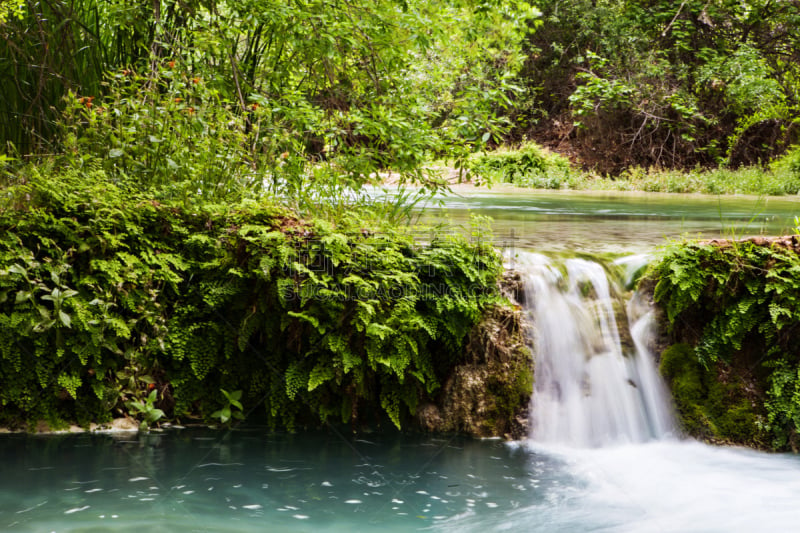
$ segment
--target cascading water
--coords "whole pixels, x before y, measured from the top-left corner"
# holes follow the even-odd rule
[[[523,274],[535,356],[535,382],[531,410],[532,439],[539,442],[591,447],[622,442],[640,442],[668,435],[673,429],[670,401],[647,348],[653,326],[653,313],[640,298],[634,297],[625,308],[618,286],[611,284],[603,266],[596,262],[575,258],[565,260],[560,267],[542,254],[519,253],[514,267]]]

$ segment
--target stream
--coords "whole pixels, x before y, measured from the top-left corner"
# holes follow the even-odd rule
[[[0,531],[60,532],[141,531],[360,531],[711,532],[791,531],[800,523],[800,457],[705,445],[678,436],[668,398],[648,348],[651,327],[649,308],[624,288],[625,280],[612,272],[638,266],[660,243],[685,235],[704,237],[784,234],[791,229],[800,204],[796,199],[714,198],[689,196],[555,193],[508,190],[474,193],[446,200],[442,209],[425,216],[428,222],[447,218],[463,224],[472,212],[492,216],[495,240],[506,248],[506,259],[523,275],[536,346],[537,378],[531,412],[531,439],[523,442],[409,435],[390,430],[355,437],[332,427],[325,431],[285,434],[254,427],[226,430],[175,428],[146,434],[0,435]],[[591,255],[623,256],[615,261]]]
[[[653,193],[589,192],[563,191],[535,191],[507,187],[488,190],[457,188],[454,195],[428,202],[429,209],[422,221],[428,223],[449,220],[456,224],[468,225],[470,213],[493,217],[492,228],[498,247],[533,250],[543,252],[607,254],[647,253],[668,241],[684,237],[708,239],[763,235],[782,235],[794,233],[794,216],[800,215],[800,197],[719,196]]]

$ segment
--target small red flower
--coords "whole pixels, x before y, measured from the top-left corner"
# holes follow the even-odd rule
[[[148,390],[153,390],[155,388],[155,384],[151,383],[149,383],[148,386]]]
[[[284,151],[286,152],[281,153],[280,156],[281,159],[286,159],[289,155],[288,151]]]
[[[182,102],[183,99],[179,97],[175,98],[174,97],[174,102],[178,103]]]
[[[176,61],[172,60],[168,62],[168,65],[170,69],[171,69],[175,67],[175,62]]]
[[[259,105],[258,103],[253,103],[251,106],[252,110],[254,110],[254,111],[258,109]]]
[[[199,84],[200,82],[200,78],[198,77],[194,77],[192,80],[193,83],[195,84]]]

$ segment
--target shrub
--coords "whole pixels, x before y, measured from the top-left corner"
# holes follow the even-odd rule
[[[777,173],[786,173],[788,178],[796,182],[800,182],[800,145],[794,145],[781,157],[776,159],[771,165],[772,170]]]
[[[0,425],[39,420],[97,422],[122,413],[139,414],[152,424],[160,412],[170,418],[211,417],[230,402],[222,391],[242,391],[239,400],[247,413],[262,405],[272,426],[287,427],[330,419],[354,422],[385,417],[399,426],[420,400],[434,394],[449,370],[463,357],[465,337],[487,307],[499,301],[495,283],[502,268],[499,256],[487,241],[470,242],[459,234],[438,234],[425,244],[416,243],[411,232],[369,222],[352,215],[335,223],[319,219],[300,219],[285,208],[248,200],[225,207],[196,200],[190,203],[157,201],[148,192],[131,192],[109,180],[105,172],[48,174],[35,171],[17,178],[18,185],[4,190],[0,213],[0,361]]]
[[[477,177],[476,181],[490,183],[511,183],[518,186],[557,189],[567,180],[571,171],[568,159],[564,157],[546,150],[534,143],[526,143],[515,149],[502,149],[491,152],[487,152],[473,158],[469,164],[469,171]]]

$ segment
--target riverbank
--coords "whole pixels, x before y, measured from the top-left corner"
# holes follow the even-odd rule
[[[723,195],[796,196],[800,193],[800,148],[796,148],[768,165],[757,166],[698,168],[690,170],[632,167],[612,176],[581,168],[578,164],[557,153],[532,143],[525,143],[517,147],[501,147],[496,150],[478,153],[468,159],[463,170],[452,169],[444,162],[436,162],[431,170],[438,173],[441,179],[452,186],[467,184],[479,187],[490,187],[507,184],[526,189],[585,191],[605,191]]]
[[[686,434],[708,442],[740,445],[777,451],[800,451],[800,404],[797,400],[800,389],[800,265],[800,237],[794,235],[783,237],[760,237],[738,240],[721,239],[702,242],[685,242],[672,244],[639,286],[653,296],[661,315],[660,370],[670,386],[678,415]]]
[[[5,189],[0,214],[0,308],[0,425],[35,430],[42,420],[52,429],[111,422],[112,418],[131,417],[144,429],[187,419],[226,426],[248,417],[287,430],[334,422],[348,424],[355,430],[375,425],[414,426],[417,407],[444,402],[461,389],[448,385],[452,373],[480,358],[488,365],[491,357],[468,346],[502,321],[511,347],[498,352],[519,354],[521,362],[482,399],[484,408],[479,418],[464,424],[443,407],[447,429],[489,436],[520,433],[510,426],[516,410],[528,405],[518,381],[530,382],[530,363],[519,332],[519,318],[500,291],[501,259],[488,238],[471,240],[456,232],[443,232],[419,243],[412,229],[353,214],[333,219],[302,217],[275,203],[248,201],[223,206],[200,201],[175,202],[125,190],[97,171],[90,179],[79,171],[31,176],[29,181]],[[476,220],[472,231],[485,236],[489,229]],[[454,400],[451,411],[472,412]]]

